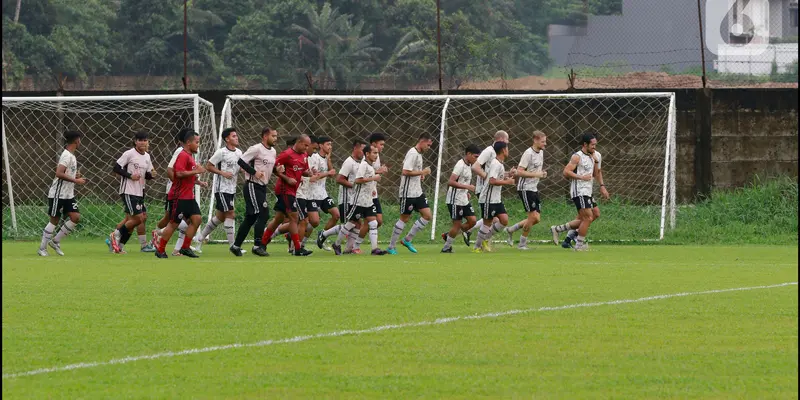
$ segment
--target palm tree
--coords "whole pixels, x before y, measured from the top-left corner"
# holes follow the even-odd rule
[[[308,26],[304,27],[296,24],[292,24],[291,29],[300,33],[298,40],[301,51],[304,44],[310,46],[316,51],[318,64],[317,71],[321,79],[330,72],[326,57],[328,46],[334,46],[343,40],[340,34],[349,24],[350,14],[340,14],[337,8],[332,8],[329,2],[325,2],[319,12],[313,7],[310,7],[306,13],[308,20]]]
[[[343,30],[344,34],[340,35],[341,41],[335,46],[329,47],[329,75],[342,84],[352,83],[354,79],[358,76],[360,71],[367,63],[371,62],[382,49],[372,45],[373,34],[361,35],[365,21],[361,21],[353,25],[348,19]]]
[[[423,61],[419,57],[422,52],[427,48],[428,42],[422,38],[420,33],[416,28],[412,28],[400,38],[393,51],[389,59],[379,74],[383,76],[399,72],[404,66],[413,65],[420,65]]]

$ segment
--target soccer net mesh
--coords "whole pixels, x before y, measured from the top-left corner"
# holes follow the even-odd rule
[[[196,95],[155,95],[151,96],[30,97],[22,98],[2,98],[3,155],[4,159],[2,176],[3,238],[38,238],[47,219],[46,210],[48,189],[55,175],[56,163],[63,149],[63,133],[71,128],[84,133],[81,146],[76,153],[79,171],[88,182],[82,186],[76,186],[75,194],[82,217],[78,230],[79,235],[107,235],[125,215],[118,191],[120,178],[112,172],[114,164],[123,152],[134,146],[133,133],[141,129],[150,133],[149,150],[158,178],[147,182],[145,190],[145,204],[148,209],[148,229],[163,216],[167,163],[177,145],[174,136],[181,128],[192,127],[201,134],[201,144],[197,159],[206,160],[215,149],[217,133],[213,105]],[[210,197],[208,189],[197,190],[199,201],[203,207]]]
[[[568,182],[561,174],[571,154],[580,148],[580,136],[585,130],[598,133],[605,184],[613,197],[608,201],[601,201],[602,217],[593,225],[590,240],[627,240],[658,239],[663,236],[663,227],[674,219],[674,96],[670,93],[618,93],[614,94],[533,95],[375,96],[229,96],[222,114],[220,129],[230,126],[237,128],[242,149],[259,142],[261,129],[268,125],[279,131],[278,151],[285,149],[285,138],[303,133],[316,136],[324,135],[332,138],[334,146],[332,161],[337,170],[350,153],[352,140],[359,138],[364,139],[372,132],[386,132],[388,139],[381,155],[382,164],[389,166],[389,171],[380,182],[378,189],[384,212],[384,226],[381,230],[381,239],[387,241],[391,227],[399,215],[398,188],[404,155],[423,132],[434,137],[433,147],[424,155],[424,165],[432,168],[432,175],[422,183],[436,218],[430,229],[430,238],[449,228],[450,223],[443,196],[453,167],[468,145],[474,143],[482,149],[491,144],[496,130],[504,130],[510,134],[508,169],[517,165],[523,153],[532,143],[532,132],[539,129],[548,135],[544,163],[549,176],[538,184],[542,200],[542,222],[532,230],[531,240],[548,240],[550,225],[564,223],[574,218],[577,212],[568,197]],[[508,187],[502,195],[512,223],[525,218],[515,187]],[[338,189],[332,179],[328,179],[328,192],[335,202]],[[240,192],[237,196],[237,211],[244,206]],[[222,240],[222,232],[215,232],[211,239]]]

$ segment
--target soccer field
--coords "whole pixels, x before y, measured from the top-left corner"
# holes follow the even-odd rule
[[[336,256],[320,251],[307,258],[289,257],[283,243],[270,246],[271,258],[232,257],[222,245],[206,245],[200,259],[172,258],[159,261],[151,254],[110,255],[102,241],[64,241],[65,257],[38,258],[34,242],[3,242],[3,361],[3,398],[419,398],[798,398],[798,248],[794,246],[627,246],[593,245],[591,252],[577,253],[551,245],[536,245],[527,253],[498,244],[492,254],[472,254],[461,243],[454,254],[439,254],[439,245],[422,245],[415,256],[401,248],[399,256]]]

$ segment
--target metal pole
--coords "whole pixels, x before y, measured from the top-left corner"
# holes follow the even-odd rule
[[[431,240],[435,240],[437,221],[437,211],[439,207],[439,194],[441,175],[441,167],[443,155],[443,149],[445,142],[445,134],[447,110],[450,102],[450,98],[447,98],[443,106],[440,128],[439,147],[437,163],[434,198],[434,202],[431,232]]]
[[[183,67],[183,76],[182,80],[184,91],[188,91],[188,76],[187,72],[188,56],[188,22],[187,1],[189,0],[184,0],[184,20],[183,43],[184,48]]]
[[[705,88],[707,87],[707,77],[706,70],[705,53],[704,30],[703,26],[702,15],[701,0],[697,0],[698,19],[699,27],[701,54],[702,76],[702,87]]]
[[[17,223],[12,181],[10,170],[10,165],[8,153],[8,149],[5,130],[4,115],[2,118],[2,147],[7,185],[12,226],[15,234],[17,233]]]
[[[438,84],[439,92],[442,93],[442,79],[443,81],[442,72],[441,47],[441,40],[440,17],[440,0],[436,0],[437,12],[437,40],[438,74]]]

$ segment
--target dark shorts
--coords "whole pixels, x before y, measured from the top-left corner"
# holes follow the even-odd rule
[[[519,196],[522,201],[524,208],[526,213],[534,212],[541,212],[540,209],[541,202],[539,196],[538,191],[526,191],[518,191]]]
[[[345,223],[349,220],[347,219],[351,206],[346,204],[339,204],[338,207],[340,215],[339,221],[343,224]]]
[[[350,214],[347,219],[350,221],[355,221],[360,220],[367,217],[372,217],[376,216],[376,210],[374,204],[373,206],[367,207],[355,206],[351,206],[350,210]]]
[[[269,210],[267,200],[267,190],[266,186],[253,183],[254,182],[246,182],[243,189],[243,194],[245,201],[246,215],[256,215],[262,213],[266,213],[269,219]]]
[[[374,198],[373,201],[373,207],[374,205],[376,215],[381,214],[382,216],[382,209],[380,201],[378,198]]]
[[[79,213],[78,207],[76,202],[74,198],[70,199],[58,199],[48,198],[48,215],[52,217],[66,216],[70,213]]]
[[[496,203],[484,204],[480,204],[482,217],[484,220],[491,219],[502,214],[507,214],[506,210],[503,203]]]
[[[308,205],[312,202],[306,199],[296,198],[297,209],[298,215],[298,221],[301,221],[307,218],[309,210],[309,209]]]
[[[193,199],[190,200],[182,199],[173,200],[169,203],[170,205],[169,210],[170,220],[177,223],[183,220],[187,220],[194,215],[201,215],[198,203]]]
[[[577,196],[572,199],[578,211],[586,208],[591,209],[595,207],[596,205],[592,197],[590,196]]]
[[[306,209],[307,213],[323,211],[323,212],[330,213],[329,210],[335,207],[333,200],[329,197],[321,200],[306,200]]]
[[[471,204],[468,204],[464,206],[459,206],[451,204],[447,204],[447,206],[451,220],[459,221],[466,217],[475,216],[474,210]]]
[[[234,210],[234,200],[235,194],[217,192],[219,193],[215,193],[215,210],[222,212],[226,212]]]
[[[129,215],[136,215],[146,213],[146,206],[145,208],[143,197],[126,194],[120,194],[123,204],[124,212]]]
[[[277,212],[280,212],[286,215],[299,211],[299,208],[296,197],[292,195],[280,194],[276,194],[277,200],[275,205],[273,209]]]
[[[404,198],[400,200],[401,212],[402,215],[410,215],[414,211],[418,212],[423,209],[429,208],[425,195],[413,198]]]

